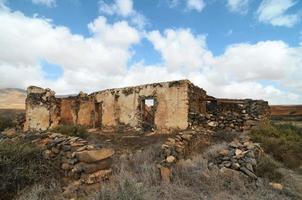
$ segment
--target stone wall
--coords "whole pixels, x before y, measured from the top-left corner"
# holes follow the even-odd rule
[[[104,128],[116,127],[121,125],[133,127],[140,130],[141,124],[141,111],[140,113],[141,101],[144,99],[153,98],[155,101],[155,112],[154,119],[155,129],[162,132],[169,131],[173,129],[186,129],[188,125],[187,115],[188,111],[187,81],[177,81],[173,82],[151,84],[128,88],[106,90],[92,95],[95,95],[96,102],[102,103],[103,105],[102,124]]]
[[[50,128],[54,127],[58,125],[60,121],[60,100],[55,98],[55,93],[49,89],[45,89],[33,86],[29,86],[27,90],[26,107],[26,121],[24,125],[24,129],[27,130],[33,129],[34,130],[46,130]]]
[[[188,128],[188,114],[189,106],[193,101],[189,102],[188,91],[188,86],[190,82],[185,79],[180,81],[176,81],[144,85],[133,87],[114,89],[110,89],[93,93],[89,95],[82,93],[76,96],[61,98],[56,98],[54,92],[48,89],[44,89],[32,86],[28,88],[28,94],[26,102],[26,126],[25,130],[33,129],[34,130],[46,130],[60,124],[83,125],[92,128],[101,128],[104,130],[124,130],[131,129],[140,130],[142,127],[142,102],[147,99],[154,99],[154,104],[152,108],[154,111],[154,127],[156,131],[163,132],[169,132],[175,130],[182,130]],[[205,96],[203,89],[203,95]]]
[[[222,99],[218,99],[215,101],[209,101],[207,104],[208,114],[205,116],[204,121],[210,128],[215,129],[222,130],[222,129],[230,131],[241,131],[248,130],[255,126],[258,122],[269,118],[270,112],[268,102],[261,100],[256,100],[246,99],[242,100]]]
[[[188,120],[191,125],[194,122],[195,118],[194,119],[195,114],[199,115],[200,114],[205,115],[207,111],[206,104],[206,100],[207,94],[206,96],[206,91],[192,84],[189,84],[188,89],[189,103],[189,107]]]
[[[206,91],[194,85],[188,80],[177,81],[149,84],[132,87],[105,90],[88,95],[81,92],[78,96],[62,98],[56,98],[54,92],[49,89],[44,89],[32,86],[28,88],[28,95],[26,101],[26,119],[25,130],[46,130],[61,124],[78,125],[82,125],[91,128],[100,128],[105,131],[114,131],[143,130],[146,123],[151,129],[161,133],[170,132],[201,126],[213,129],[224,129],[234,131],[242,131],[250,128],[260,120],[269,117],[269,109],[267,101],[246,99],[242,100],[228,99],[217,99],[206,95]],[[145,100],[152,99],[154,104],[146,108]],[[146,112],[149,116],[145,117]]]

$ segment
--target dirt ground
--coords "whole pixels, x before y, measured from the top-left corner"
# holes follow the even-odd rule
[[[171,137],[171,135],[165,134],[161,134],[147,133],[143,134],[136,132],[114,133],[116,132],[110,133],[104,133],[98,130],[92,131],[89,130],[88,136],[89,137],[85,139],[90,143],[98,144],[99,145],[103,147],[109,147],[115,149],[117,155],[122,155],[120,154],[134,152],[138,150],[143,150],[149,147],[149,146],[157,145],[159,149],[164,142],[165,142],[168,137]]]

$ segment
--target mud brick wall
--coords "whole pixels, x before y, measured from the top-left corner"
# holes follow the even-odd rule
[[[49,89],[45,89],[33,86],[31,86],[27,89],[26,108],[26,121],[24,125],[24,130],[46,130],[50,128],[54,127],[58,125],[60,121],[60,100],[55,98],[55,93]]]
[[[94,127],[94,98],[87,95],[83,93],[73,97],[63,98],[61,100],[61,107],[60,113],[61,119],[60,123],[62,124],[73,125],[81,125],[89,127]]]
[[[116,127],[133,127],[140,130],[142,121],[140,110],[141,104],[141,100],[151,98],[153,98],[155,102],[154,106],[155,108],[154,120],[155,130],[163,132],[169,132],[176,129],[186,129],[188,126],[188,122],[187,118],[188,112],[188,81],[185,80],[181,81],[177,81],[144,85],[135,87],[124,88],[107,90],[95,93],[90,95],[95,96],[96,102],[102,104],[102,122],[103,128],[108,129]]]
[[[89,95],[82,93],[76,96],[60,98],[56,98],[54,92],[50,90],[32,86],[28,88],[28,94],[26,104],[26,130],[32,129],[35,130],[46,130],[61,124],[74,125],[83,125],[90,128],[95,127],[113,131],[133,129],[138,130],[142,129],[142,102],[146,99],[154,99],[154,104],[152,107],[154,114],[152,122],[156,131],[163,132],[170,132],[174,130],[182,130],[188,128],[189,94],[189,84],[192,84],[187,80],[175,81],[143,85],[132,87],[105,90],[93,93]],[[195,103],[193,109],[205,110],[205,105],[201,106]],[[198,99],[205,95],[204,91],[195,87],[195,91],[202,91],[201,95]],[[193,108],[193,101],[191,101],[191,107]]]

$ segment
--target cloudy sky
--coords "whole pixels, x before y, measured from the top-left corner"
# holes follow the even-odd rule
[[[59,94],[76,93],[80,91],[90,92],[107,88],[121,87],[139,84],[180,79],[188,79],[206,90],[209,94],[217,97],[266,99],[272,104],[302,104],[302,0],[94,0],[0,0],[0,88],[12,87],[25,88],[30,85],[36,85],[53,89]]]

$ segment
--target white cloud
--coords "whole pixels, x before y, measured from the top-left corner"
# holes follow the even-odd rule
[[[116,15],[127,18],[127,17],[131,18],[131,22],[135,25],[136,25],[140,28],[142,28],[146,25],[147,21],[147,19],[141,14],[134,9],[132,0],[113,0],[115,1],[111,4],[109,4],[102,0],[100,0],[99,3],[99,9],[100,13],[106,14],[109,15]]]
[[[290,102],[294,103],[301,102],[302,98],[296,92],[301,89],[302,83],[298,78],[302,76],[302,48],[292,48],[282,41],[264,41],[254,44],[242,43],[229,46],[221,56],[215,57],[212,54],[206,47],[205,42],[205,37],[200,35],[194,36],[189,29],[180,29],[176,30],[168,29],[162,34],[156,30],[149,33],[148,38],[153,44],[154,48],[160,53],[164,61],[163,65],[169,75],[169,73],[179,74],[183,77],[188,78],[201,87],[207,90],[210,94],[218,97],[241,98],[261,98],[269,100],[273,103],[286,103]],[[284,91],[273,84],[279,84],[286,87],[288,91]],[[258,83],[262,80],[269,80],[271,83],[267,85]],[[295,84],[289,85],[290,79]]]
[[[246,14],[248,12],[248,8],[249,6],[250,0],[227,0],[227,5],[229,9],[231,12],[235,12],[243,14]]]
[[[285,43],[281,41],[267,41],[263,42],[259,42],[255,44],[249,44],[245,43],[234,45],[229,46],[223,55],[216,58],[215,61],[215,66],[218,71],[226,74],[229,80],[243,81],[260,80],[279,80],[285,78],[296,71],[298,67],[298,57],[294,55],[296,49],[291,48]]]
[[[206,4],[204,1],[205,0],[166,0],[169,8],[175,8],[179,6],[183,6],[184,9],[182,10],[186,11],[190,11],[195,10],[195,11],[200,12],[205,8]]]
[[[180,29],[176,30],[170,29],[166,29],[163,35],[157,31],[153,31],[148,34],[148,38],[153,44],[155,49],[160,52],[162,57],[165,62],[167,67],[172,70],[181,69],[185,71],[188,69],[192,70],[200,68],[200,66],[206,66],[211,62],[212,56],[210,52],[206,50],[205,43],[205,36],[203,35],[194,36],[189,29]]]
[[[9,73],[11,81],[4,82],[15,82],[15,87],[25,87],[31,82],[34,84],[40,83],[40,85],[51,87],[52,86],[59,91],[69,91],[70,88],[83,88],[95,89],[102,84],[102,77],[106,77],[123,76],[127,69],[127,63],[133,53],[130,48],[133,44],[138,43],[140,39],[139,32],[124,21],[120,21],[113,24],[109,24],[104,17],[100,17],[91,22],[88,26],[93,36],[88,38],[78,35],[72,34],[67,27],[60,26],[56,26],[44,19],[38,18],[30,18],[25,16],[19,12],[11,12],[5,11],[0,13],[0,43],[0,60],[1,70],[6,73],[0,73],[0,79],[7,80]],[[37,65],[42,58],[52,63],[62,66],[64,70],[64,76],[55,82],[50,83],[42,79],[41,67]],[[40,73],[40,78],[36,75]],[[22,73],[14,73],[18,71]]]
[[[55,7],[56,5],[56,0],[32,0],[32,3],[40,5],[44,5],[48,7]]]
[[[299,15],[295,13],[296,14],[287,14],[288,9],[296,5],[297,1],[291,0],[263,0],[259,7],[257,11],[258,19],[260,22],[273,24],[271,25],[276,26],[280,26],[291,27],[295,25],[299,20]]]
[[[132,0],[114,0],[116,1],[112,4],[108,4],[101,0],[100,2],[99,0],[99,8],[100,12],[111,15],[115,14],[120,15],[125,17],[130,16],[134,12],[133,8],[133,4]]]
[[[188,9],[191,10],[197,10],[195,11],[201,12],[204,8],[206,4],[205,4],[204,0],[187,0],[186,4]]]
[[[207,90],[208,94],[219,97],[267,99],[272,103],[301,103],[302,83],[302,47],[291,47],[283,41],[264,41],[253,44],[244,43],[229,45],[223,54],[215,57],[206,45],[206,36],[199,34],[195,34],[189,29],[167,29],[162,32],[155,30],[147,33],[146,37],[153,45],[155,50],[159,52],[163,61],[153,65],[149,65],[142,62],[129,65],[135,52],[131,48],[140,41],[142,36],[138,30],[122,20],[114,23],[109,23],[104,16],[100,16],[87,25],[92,36],[86,37],[71,33],[67,27],[54,25],[51,21],[37,17],[33,18],[25,16],[20,12],[12,12],[7,9],[0,11],[0,87],[26,87],[32,84],[51,88],[60,93],[74,93],[82,90],[88,92],[114,87],[180,79],[189,79],[199,86]],[[48,80],[44,78],[40,63],[41,58],[61,66],[65,73],[56,80]],[[259,81],[268,80],[266,84]]]

